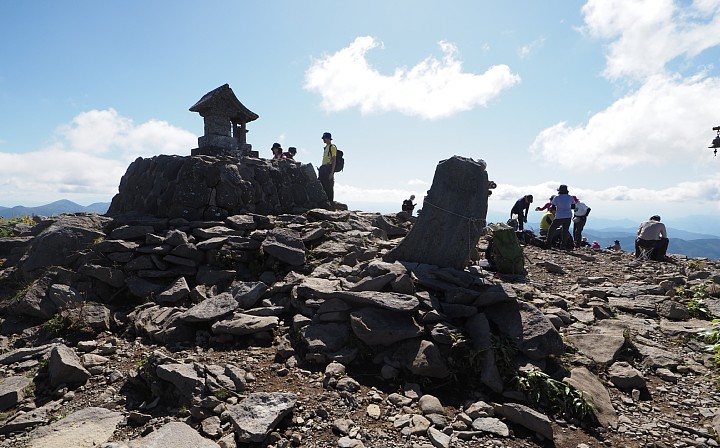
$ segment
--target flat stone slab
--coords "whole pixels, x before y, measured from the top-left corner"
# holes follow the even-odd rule
[[[38,428],[30,433],[29,448],[58,448],[62,447],[85,448],[95,448],[107,442],[112,436],[123,417],[121,413],[98,407],[90,407],[80,410],[50,425]]]
[[[567,336],[567,341],[578,350],[590,358],[597,363],[608,364],[615,360],[625,344],[625,337],[608,334],[577,334]]]
[[[658,297],[666,300],[665,296],[646,296],[638,296],[633,298],[611,297],[607,300],[610,306],[624,312],[636,314],[637,313],[646,315],[652,317],[656,317],[657,315],[656,305],[659,300]]]
[[[188,425],[181,422],[170,422],[153,432],[139,440],[130,442],[129,448],[221,448],[218,444],[201,436],[198,432]]]
[[[375,308],[364,308],[351,313],[350,320],[352,330],[357,337],[366,344],[373,346],[376,345],[390,345],[400,341],[419,336],[424,329],[417,325],[409,313],[401,313]]]
[[[279,318],[275,316],[263,316],[240,313],[236,313],[232,319],[219,321],[213,324],[211,328],[214,334],[227,334],[239,336],[257,333],[271,330],[279,325]]]
[[[419,307],[419,300],[414,296],[403,294],[388,292],[364,291],[350,292],[352,291],[338,291],[333,294],[333,298],[338,298],[352,305],[363,306],[374,306],[394,311],[399,311],[406,312],[413,311]]]
[[[553,440],[554,435],[550,419],[545,415],[526,406],[516,403],[506,403],[496,407],[495,412],[500,415],[511,421],[539,434],[548,439]],[[473,421],[473,427],[476,429]]]
[[[586,400],[593,405],[593,412],[600,424],[604,427],[617,427],[618,419],[617,413],[612,404],[609,393],[598,378],[584,366],[572,369],[570,378],[566,378],[563,380],[583,393]]]
[[[710,329],[711,324],[708,320],[692,319],[685,321],[673,321],[666,319],[660,319],[660,331],[667,336],[676,337],[694,337],[699,331]]]
[[[231,293],[222,293],[207,299],[189,309],[181,316],[180,320],[187,322],[205,322],[212,321],[229,314],[238,308],[238,303]]]
[[[22,376],[12,376],[0,380],[0,412],[11,408],[15,406],[25,398],[25,389],[30,385],[31,381],[29,378]]]

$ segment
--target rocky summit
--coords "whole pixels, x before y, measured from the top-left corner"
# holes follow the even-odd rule
[[[402,261],[384,261],[417,223],[403,215],[311,209],[299,214],[234,214],[218,220],[189,220],[179,217],[67,215],[8,223],[0,242],[2,313],[0,350],[0,446],[5,447],[533,447],[652,447],[716,446],[720,419],[719,371],[700,334],[720,312],[720,266],[714,261],[676,257],[674,264],[635,260],[629,253],[580,249],[570,252],[524,247],[527,274],[508,276],[491,271],[481,255],[488,240],[482,236],[467,267],[461,268]]]

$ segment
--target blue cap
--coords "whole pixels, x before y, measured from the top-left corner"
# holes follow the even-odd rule
[[[331,133],[327,132],[324,132],[322,138],[323,139],[327,139],[325,138],[332,140],[332,136]]]

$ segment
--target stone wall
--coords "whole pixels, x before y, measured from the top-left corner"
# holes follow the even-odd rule
[[[112,217],[132,213],[152,216],[193,220],[215,220],[242,213],[274,214],[297,213],[317,207],[327,207],[329,203],[312,165],[299,163],[287,160],[273,161],[249,158],[217,157],[205,155],[197,156],[178,156],[160,155],[148,159],[138,158],[130,166],[120,182],[118,193],[113,199],[107,214]]]

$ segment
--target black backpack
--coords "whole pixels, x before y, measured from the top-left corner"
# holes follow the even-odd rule
[[[344,152],[336,148],[336,155],[335,168],[335,172],[343,171],[344,165]]]
[[[336,148],[336,153],[335,168],[334,172],[338,172],[343,170],[344,166],[344,153],[335,146]],[[329,146],[327,151],[331,152],[331,146]]]

